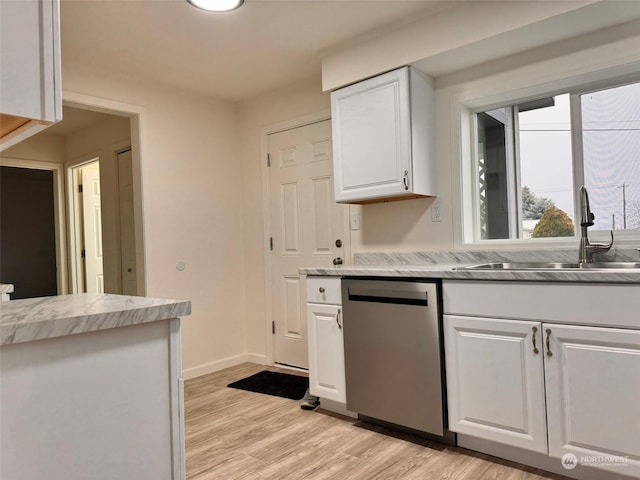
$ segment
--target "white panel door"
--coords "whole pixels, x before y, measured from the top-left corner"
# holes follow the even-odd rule
[[[547,448],[543,365],[540,330],[542,324],[535,322],[491,319],[445,315],[444,320],[449,426],[453,431],[538,452],[547,453]]]
[[[334,258],[344,257],[345,229],[347,207],[335,204],[333,196],[331,126],[329,120],[269,135],[271,228],[272,244],[271,261],[272,283],[272,317],[274,324],[274,362],[308,369],[306,306],[303,281],[298,272],[301,267],[331,266]]]
[[[543,324],[545,341],[548,335],[549,347],[545,349],[545,368],[549,440],[549,454],[557,458],[569,453],[575,454],[580,464],[582,456],[614,455],[626,458],[622,464],[604,459],[594,466],[622,474],[640,477],[640,331],[617,329]]]
[[[343,403],[346,403],[344,360],[344,353],[341,310],[341,306],[308,304],[309,343],[310,347],[309,356],[309,377],[310,391],[313,395]]]
[[[96,162],[81,169],[82,179],[83,230],[84,236],[86,293],[104,293],[103,255],[102,240],[102,225],[99,164]]]

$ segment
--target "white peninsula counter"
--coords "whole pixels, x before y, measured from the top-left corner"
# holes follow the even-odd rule
[[[191,302],[102,294],[79,294],[2,302],[0,306],[0,478],[8,480],[131,479],[175,480],[185,478],[183,406],[180,342],[180,317],[191,314]]]

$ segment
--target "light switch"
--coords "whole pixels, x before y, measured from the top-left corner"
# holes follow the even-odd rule
[[[360,230],[361,218],[361,217],[360,213],[355,213],[350,215],[351,229],[353,231]]]

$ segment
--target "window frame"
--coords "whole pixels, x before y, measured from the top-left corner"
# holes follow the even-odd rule
[[[582,112],[581,96],[640,82],[640,73],[633,73],[561,88],[547,89],[538,89],[535,93],[524,96],[506,94],[499,102],[493,101],[489,103],[477,102],[461,103],[461,133],[461,138],[465,144],[465,125],[470,130],[468,139],[471,143],[467,156],[461,151],[462,171],[462,206],[473,205],[471,209],[462,212],[462,239],[465,247],[476,246],[485,247],[498,246],[528,247],[535,246],[542,247],[554,245],[566,246],[575,244],[580,238],[580,226],[578,221],[574,222],[574,235],[570,237],[522,238],[521,212],[522,201],[520,175],[519,135],[515,134],[519,129],[516,105],[548,96],[569,95],[571,130],[571,153],[574,211],[574,219],[580,219],[580,186],[584,184],[584,162]],[[501,239],[482,239],[481,234],[479,165],[478,136],[478,125],[477,114],[501,108],[512,107],[513,125],[511,142],[515,153],[510,161],[514,164],[509,168],[516,173],[509,183],[515,185],[516,211],[509,213],[510,218],[516,220],[517,237]],[[615,230],[615,246],[636,245],[640,239],[640,233],[636,228],[627,230]],[[589,230],[589,237],[594,240],[608,241],[610,237],[609,230]],[[511,198],[513,192],[508,192]],[[512,233],[514,228],[510,226]]]

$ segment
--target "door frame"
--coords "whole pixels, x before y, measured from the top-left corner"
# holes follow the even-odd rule
[[[270,172],[267,162],[267,156],[269,152],[269,136],[284,131],[302,127],[331,119],[331,112],[329,108],[318,112],[294,118],[264,127],[261,131],[261,157],[263,221],[264,228],[263,245],[265,284],[265,308],[266,312],[264,330],[266,341],[266,360],[268,365],[274,365],[274,338],[272,331],[273,311],[272,295],[273,289],[271,285],[272,261],[269,239],[271,235],[271,222],[270,218],[271,208]],[[346,259],[351,258],[351,235],[349,219],[349,208],[344,208],[345,212],[343,222],[345,230],[344,255]],[[305,316],[302,321],[307,321]],[[306,280],[302,285],[306,285]]]
[[[56,278],[58,295],[69,294],[69,275],[67,259],[67,239],[65,227],[66,222],[65,211],[65,196],[64,165],[60,163],[21,159],[9,157],[0,157],[0,166],[4,166],[37,170],[45,170],[52,171],[53,175],[54,213],[54,221],[56,249]]]
[[[141,296],[146,296],[146,260],[147,254],[144,233],[146,231],[145,218],[143,214],[144,208],[143,182],[142,173],[147,166],[143,159],[142,150],[146,151],[147,144],[146,127],[146,108],[140,106],[66,90],[62,90],[63,105],[120,116],[128,117],[130,121],[130,146],[132,150],[132,160],[134,192],[133,191],[134,203],[135,241],[136,259],[136,272],[137,294]]]

